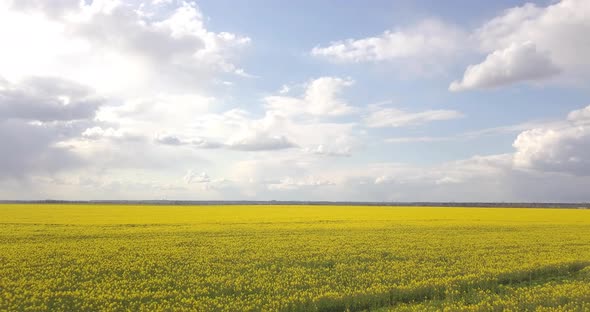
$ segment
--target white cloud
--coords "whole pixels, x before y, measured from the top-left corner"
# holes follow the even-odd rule
[[[209,29],[207,19],[195,4],[181,1],[132,1],[22,0],[9,2],[0,0],[0,71],[8,80],[0,80],[0,142],[9,147],[0,156],[0,197],[120,198],[257,199],[352,200],[434,200],[587,199],[588,176],[590,107],[569,113],[568,120],[549,124],[486,129],[449,137],[401,137],[385,140],[391,143],[464,139],[500,132],[522,132],[514,144],[515,154],[477,156],[465,160],[427,165],[370,162],[385,157],[382,150],[363,150],[381,131],[365,127],[404,127],[463,117],[460,112],[451,110],[412,111],[374,106],[365,111],[358,103],[351,103],[344,94],[355,82],[350,78],[324,76],[299,84],[288,84],[257,102],[245,102],[242,93],[244,77],[255,77],[237,64],[240,49],[250,43],[249,37]],[[557,68],[563,76],[581,75],[587,71],[587,39],[583,35],[587,24],[585,3],[567,0],[544,8],[528,5],[485,25],[474,36],[481,44],[481,52],[491,56],[468,72],[460,88],[491,87],[508,83],[549,78]],[[396,29],[372,38],[348,40],[317,48],[312,53],[338,62],[391,64],[436,71],[473,47],[463,32],[452,25],[430,20],[412,27]],[[59,74],[61,78],[38,78],[48,73]],[[366,112],[368,116],[359,120],[358,112]],[[557,189],[563,197],[549,195]]]
[[[121,138],[125,136],[125,133],[118,129],[115,129],[111,127],[104,129],[103,128],[99,126],[94,126],[96,127],[88,128],[82,132],[82,136],[86,138],[92,139],[111,138]]]
[[[197,148],[208,149],[215,149],[224,147],[225,146],[221,143],[213,141],[209,141],[209,140],[201,138],[192,138],[188,143],[192,146]]]
[[[183,178],[183,179],[187,184],[196,183],[207,183],[211,182],[211,178],[204,172],[200,172],[200,173],[193,170],[189,170]]]
[[[533,128],[541,126],[549,126],[553,123],[543,122],[527,122],[523,123],[512,125],[487,128],[471,131],[464,132],[447,136],[419,136],[397,137],[393,137],[383,140],[388,143],[398,144],[405,143],[428,142],[460,141],[479,139],[483,137],[488,136],[503,134],[516,133]]]
[[[505,171],[511,168],[512,155],[508,154],[499,154],[501,155],[474,156],[470,158],[466,159],[428,166],[414,166],[409,164],[395,163],[389,163],[375,164],[365,170],[363,174],[367,175],[372,179],[374,184],[390,184],[405,185],[414,187],[420,185],[431,187],[437,185],[466,182],[470,180],[494,177],[499,177]]]
[[[538,7],[533,4],[527,4],[507,10],[501,15],[491,20],[476,31],[476,35],[481,43],[481,48],[485,51],[491,51],[496,50],[500,47],[506,47],[516,42],[532,41],[540,50],[550,51],[550,55],[556,64],[563,66],[568,65],[581,65],[587,68],[589,64],[584,56],[590,53],[589,39],[584,35],[590,28],[590,22],[588,18],[590,14],[590,4],[584,0],[563,0],[544,7]]]
[[[313,48],[310,54],[337,62],[355,63],[368,62],[391,62],[401,68],[407,67],[418,73],[437,73],[449,65],[460,63],[463,56],[479,52],[488,55],[481,63],[469,66],[465,72],[463,79],[453,82],[449,88],[453,91],[497,87],[519,82],[533,82],[555,77],[551,82],[575,84],[585,87],[580,81],[586,81],[590,76],[590,63],[585,55],[590,55],[590,39],[586,35],[590,30],[590,3],[585,0],[562,0],[543,7],[529,3],[509,9],[485,23],[469,35],[467,31],[437,20],[425,20],[414,26],[384,32],[382,35],[359,39],[350,39],[333,42],[326,46],[320,46]]]
[[[170,4],[174,2],[176,0],[152,0],[152,4],[157,5],[161,5]]]
[[[435,181],[435,184],[439,185],[444,184],[454,184],[463,182],[459,179],[445,176],[445,177],[439,179]]]
[[[213,147],[214,142],[204,142],[199,133],[191,128],[198,116],[206,113],[217,105],[217,99],[192,93],[187,94],[159,94],[145,98],[132,98],[120,103],[114,103],[110,105],[104,105],[97,113],[96,119],[121,133],[125,133],[130,136],[155,138],[156,143],[171,145],[173,138],[166,139],[165,135],[182,137],[183,144],[191,144],[206,148]]]
[[[278,93],[280,94],[284,94],[289,93],[289,91],[292,89],[287,85],[283,85],[279,91]]]
[[[425,136],[421,136],[419,137],[398,137],[388,138],[384,140],[386,141],[384,142],[397,144],[398,143],[405,143],[424,142],[435,142],[452,140],[454,138],[448,137],[437,137]]]
[[[197,137],[181,137],[176,135],[166,134],[156,135],[155,142],[163,145],[176,146],[190,146],[198,148],[223,148],[242,151],[268,151],[286,149],[298,146],[294,143],[283,134],[275,134],[276,131],[283,133],[273,120],[272,116],[268,115],[261,119],[254,119],[246,112],[232,110],[220,115],[214,114],[203,116],[201,120],[204,123],[198,128],[222,141],[225,137],[225,143],[221,143],[217,142],[213,139],[208,139]],[[239,129],[239,131],[234,131],[234,129]]]
[[[355,146],[354,123],[323,122],[321,118],[341,116],[354,112],[354,108],[340,97],[343,90],[354,83],[349,78],[323,77],[305,82],[302,95],[277,97],[293,92],[277,92],[273,106],[263,99],[263,111],[256,114],[237,108],[227,110],[222,98],[210,96],[209,82],[217,86],[231,74],[253,77],[233,63],[239,48],[249,43],[249,38],[225,32],[212,32],[205,27],[206,19],[195,5],[178,1],[157,3],[158,11],[146,1],[139,5],[135,2],[96,0],[91,2],[61,1],[53,6],[44,1],[24,0],[14,7],[4,4],[0,10],[0,37],[4,40],[0,55],[0,67],[8,79],[0,82],[0,137],[13,146],[14,154],[3,157],[2,176],[21,175],[49,190],[64,168],[73,168],[59,177],[63,181],[70,181],[78,176],[96,176],[95,192],[90,193],[88,184],[67,182],[55,187],[55,194],[66,194],[64,190],[85,189],[81,194],[117,198],[127,198],[142,193],[152,196],[152,191],[165,192],[173,189],[176,196],[191,196],[192,187],[175,184],[187,166],[203,166],[206,171],[221,175],[236,163],[251,157],[259,160],[270,157],[268,153],[293,154],[293,162],[312,162],[320,158],[312,155],[349,155]],[[198,172],[188,172],[185,179],[209,188],[237,194],[237,183],[212,179]],[[48,80],[26,78],[55,72],[64,78]],[[285,177],[299,178],[297,172],[286,170],[274,179]],[[281,100],[296,101],[297,105],[283,106]],[[210,149],[253,151],[258,153],[230,152]],[[32,171],[48,175],[33,179]],[[265,183],[258,189],[269,191]],[[14,29],[23,30],[20,36]]]
[[[262,118],[257,118],[248,112],[238,109],[233,109],[220,114],[207,114],[195,119],[194,125],[191,131],[205,135],[207,138],[206,142],[224,142],[220,147],[236,150],[245,151],[265,151],[287,149],[297,146],[290,136],[285,127],[285,123],[289,122],[282,117],[269,113],[265,114]]]
[[[230,179],[234,181],[239,181],[248,184],[258,184],[264,186],[271,183],[278,183],[282,177],[302,178],[306,176],[309,169],[310,164],[307,160],[290,155],[282,155],[270,158],[261,155],[253,159],[244,160],[240,160],[231,165],[229,172]]]
[[[516,150],[514,161],[515,166],[519,168],[536,170],[538,171],[567,173],[577,175],[590,175],[590,117],[588,113],[590,106],[586,108],[574,111],[570,113],[567,120],[559,124],[527,130],[520,133],[514,142],[514,146]]]
[[[501,15],[489,21],[475,32],[474,37],[479,41],[481,51],[489,54],[484,62],[478,65],[470,66],[465,73],[462,84],[458,82],[452,84],[450,89],[455,91],[474,88],[484,88],[509,84],[521,81],[533,81],[546,79],[559,73],[560,81],[577,84],[581,81],[586,81],[590,75],[590,63],[587,58],[590,53],[590,39],[587,35],[590,31],[590,2],[583,0],[563,0],[544,7],[539,7],[533,4],[527,4],[507,10]]]
[[[428,59],[432,57],[441,57],[455,54],[465,43],[465,37],[462,31],[455,27],[437,20],[425,20],[416,25],[406,28],[400,28],[393,31],[386,31],[379,36],[360,39],[350,39],[334,42],[325,47],[316,47],[310,52],[316,56],[326,57],[332,60],[343,62],[370,62],[385,61],[412,58]]]
[[[268,111],[261,117],[257,117],[250,113],[239,109],[233,109],[220,114],[208,114],[197,116],[186,130],[178,132],[168,131],[155,137],[156,143],[172,146],[189,146],[204,148],[222,148],[245,151],[269,151],[293,148],[300,148],[306,153],[330,156],[348,156],[359,143],[354,132],[355,124],[322,122],[315,120],[303,120],[278,114],[274,111]]]
[[[586,124],[590,123],[590,106],[577,110],[575,110],[569,113],[567,117],[568,120],[577,124]]]
[[[266,110],[263,116],[259,117],[240,109],[232,109],[220,114],[206,114],[195,118],[191,131],[211,140],[225,142],[225,147],[240,150],[277,150],[300,146],[307,153],[321,154],[334,156],[338,154],[350,154],[354,148],[359,145],[356,138],[355,128],[356,124],[352,123],[324,122],[321,117],[328,117],[343,111],[352,111],[352,107],[334,95],[336,90],[345,85],[349,85],[351,81],[339,78],[325,77],[314,80],[307,85],[303,98],[294,98],[278,96],[269,96],[275,98],[282,98],[269,106],[268,97],[263,98]],[[292,100],[295,105],[288,105]],[[319,110],[313,106],[321,106]],[[339,109],[333,110],[333,106]]]
[[[364,119],[365,124],[369,127],[397,127],[414,126],[436,121],[450,120],[464,117],[464,115],[460,112],[452,110],[428,110],[420,112],[409,112],[394,108],[379,108],[370,113],[371,114]]]
[[[189,139],[184,139],[174,135],[166,134],[160,134],[155,137],[154,141],[159,144],[173,146],[191,146],[196,148],[209,149],[213,149],[220,148],[224,147],[224,144],[197,137]]]
[[[454,91],[460,91],[481,88],[493,88],[521,81],[530,81],[546,79],[551,77],[557,75],[560,71],[546,54],[538,51],[534,43],[530,42],[526,42],[521,44],[512,44],[505,49],[496,51],[486,57],[482,63],[476,65],[472,65],[467,68],[461,81],[455,81],[450,85],[449,90]]]
[[[269,190],[296,190],[304,188],[314,188],[324,186],[335,185],[335,182],[329,180],[313,177],[308,177],[301,179],[296,179],[289,177],[287,177],[282,179],[276,183],[271,183],[267,186]]]
[[[231,149],[246,151],[260,151],[277,150],[290,148],[297,147],[294,143],[289,141],[285,136],[279,135],[271,135],[267,133],[261,132],[254,132],[232,138],[226,145]]]
[[[326,46],[319,46],[312,49],[311,54],[315,56],[324,58],[335,62],[344,63],[388,62],[403,70],[405,74],[409,73],[428,76],[445,72],[448,66],[458,60],[460,56],[471,48],[471,41],[465,32],[456,26],[434,19],[426,19],[412,26],[386,31],[381,35],[359,39],[350,39],[333,42]]]
[[[345,166],[346,170],[337,166],[332,168],[291,158],[242,162],[240,166],[232,167],[232,172],[237,175],[233,183],[242,198],[246,197],[267,199],[306,200],[401,201],[555,201],[589,200],[585,187],[590,186],[590,179],[562,174],[528,172],[517,170],[513,167],[514,154],[501,154],[499,155],[475,156],[467,159],[438,164],[418,166],[406,163],[368,163]],[[426,187],[429,191],[423,192]]]
[[[307,147],[303,149],[306,152],[312,154],[325,156],[344,157],[350,157],[352,148],[350,145],[342,144],[332,144],[328,145],[320,144],[316,146]]]
[[[218,141],[206,139],[192,127],[197,118],[217,108],[219,101],[200,89],[215,83],[220,75],[247,75],[245,71],[234,64],[240,48],[249,44],[250,38],[226,32],[211,32],[205,25],[206,19],[197,6],[188,2],[176,1],[154,7],[146,2],[99,0],[91,1],[63,0],[57,1],[21,0],[15,1],[0,1],[0,72],[7,80],[0,80],[0,116],[11,120],[2,122],[2,141],[15,146],[4,163],[14,169],[12,175],[26,176],[33,171],[56,175],[60,168],[69,168],[74,175],[79,169],[105,176],[119,176],[121,181],[128,181],[136,169],[159,173],[158,178],[163,179],[188,163],[201,163],[205,160],[198,152],[202,150],[223,147]],[[174,149],[163,145],[173,143],[172,135],[182,144],[194,148]],[[43,78],[49,73],[60,78]],[[169,137],[157,137],[162,133],[168,133]]]
[[[92,89],[73,82],[58,78],[46,77],[31,78],[15,83],[0,80],[0,120],[14,119],[23,120],[52,121],[60,121],[86,119],[92,119],[100,105],[104,104],[105,100],[97,96]]]
[[[61,141],[79,136],[88,127],[94,125],[93,119],[98,109],[106,103],[106,99],[97,96],[92,89],[69,81],[57,78],[44,78],[38,77],[13,83],[0,79],[0,141],[3,147],[3,151],[0,155],[0,179],[11,177],[21,179],[35,173],[46,173],[50,174],[82,165],[82,160],[68,146],[58,146]]]
[[[108,92],[142,94],[151,93],[154,88],[176,92],[180,88],[200,86],[207,81],[206,77],[217,72],[231,72],[240,74],[245,72],[230,61],[234,56],[236,49],[249,43],[251,39],[226,32],[211,32],[205,28],[204,17],[196,5],[186,2],[170,7],[170,11],[160,11],[156,14],[141,14],[138,5],[126,2],[105,0],[85,1],[60,1],[56,4],[45,1],[14,1],[12,7],[0,8],[0,37],[3,41],[0,53],[0,67],[3,75],[13,80],[34,75],[45,75],[57,73],[62,77],[90,86],[100,91]],[[144,3],[143,10],[150,10],[149,6]]]
[[[80,0],[55,0],[51,1],[37,0],[8,0],[8,5],[11,5],[14,9],[18,10],[29,11],[41,11],[50,16],[58,17],[66,13],[69,13],[74,10],[79,6]]]
[[[590,119],[587,113],[590,108],[590,106],[583,109],[574,111],[570,113],[567,120],[560,124],[541,128],[536,128],[524,131],[518,135],[513,145],[516,149],[514,161],[515,165],[520,168],[529,169],[545,172],[558,172],[576,175],[590,175]]]
[[[170,145],[175,146],[188,144],[186,142],[175,136],[171,135],[158,135],[155,139],[156,142],[160,144],[166,145]]]
[[[277,114],[288,116],[297,116],[302,115],[324,117],[345,115],[354,112],[354,108],[338,97],[339,93],[345,88],[354,84],[354,80],[335,77],[320,77],[309,82],[306,86],[304,94],[300,97],[291,97],[279,95],[268,96],[264,98],[266,109]]]

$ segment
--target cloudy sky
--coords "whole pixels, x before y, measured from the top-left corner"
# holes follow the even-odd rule
[[[454,0],[445,1],[411,0],[356,2],[327,1],[143,0],[0,0],[0,199],[206,199],[414,201],[590,201],[590,0],[576,0],[524,2],[513,0],[486,1]]]

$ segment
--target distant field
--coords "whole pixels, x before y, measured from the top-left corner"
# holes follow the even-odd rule
[[[131,206],[99,205],[8,205],[0,205],[0,311],[98,311],[361,311],[365,310],[398,311],[590,311],[590,210],[562,209],[381,207],[337,206]]]

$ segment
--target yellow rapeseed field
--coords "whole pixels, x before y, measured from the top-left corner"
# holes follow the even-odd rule
[[[0,311],[374,311],[590,311],[590,210],[555,209],[305,206],[164,206],[89,205],[0,205]]]

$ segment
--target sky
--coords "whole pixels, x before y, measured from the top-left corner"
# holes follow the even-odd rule
[[[44,199],[95,200],[104,199],[404,201],[590,202],[590,56],[590,0],[575,0],[526,2],[511,0],[488,1],[450,0],[346,1],[124,0],[0,0],[0,199]]]

